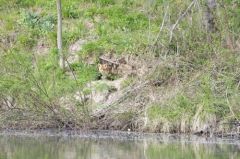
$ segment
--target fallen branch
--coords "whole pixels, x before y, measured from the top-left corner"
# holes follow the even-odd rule
[[[118,66],[119,64],[119,63],[111,60],[103,57],[99,57],[99,59],[108,63],[110,63]]]
[[[142,88],[143,88],[151,82],[149,81],[147,81],[143,83],[142,84],[137,86],[133,88],[130,88],[126,90],[125,91],[122,96],[121,96],[117,99],[111,103],[106,106],[106,108],[94,113],[95,114],[90,115],[94,118],[95,117],[99,117],[103,115],[104,114],[105,114],[114,108],[126,98],[130,94]]]

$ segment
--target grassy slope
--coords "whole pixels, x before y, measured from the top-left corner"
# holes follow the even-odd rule
[[[79,39],[95,39],[88,42],[79,54],[83,59],[89,55],[97,57],[103,53],[112,52],[116,54],[130,54],[160,59],[159,65],[146,77],[152,81],[160,81],[161,85],[150,88],[158,95],[167,97],[145,103],[147,107],[145,113],[149,121],[144,128],[150,131],[189,131],[212,120],[224,122],[240,117],[239,101],[239,84],[240,64],[239,47],[237,43],[239,39],[239,3],[225,0],[221,2],[216,12],[216,24],[219,30],[215,33],[207,33],[202,21],[205,8],[204,1],[199,1],[199,4],[194,6],[186,17],[181,20],[174,32],[173,40],[169,43],[169,28],[175,23],[181,12],[187,8],[191,1],[172,1],[166,2],[159,0],[152,3],[139,0],[73,0],[69,1],[63,0],[63,17],[64,29],[63,38],[65,53],[68,54],[68,49],[70,45]],[[38,0],[34,1],[28,0],[0,0],[0,68],[0,99],[5,99],[13,96],[21,109],[31,110],[34,114],[50,112],[54,114],[59,97],[83,88],[87,82],[97,79],[99,74],[96,65],[87,65],[80,61],[72,65],[76,73],[77,83],[58,68],[56,46],[56,7],[54,1]],[[34,55],[37,44],[41,40],[50,48],[47,55]],[[68,112],[58,110],[60,118],[69,118]],[[166,18],[159,38],[156,42],[157,35],[166,13]],[[82,121],[82,117],[72,114],[74,122]],[[120,119],[128,121],[128,118],[136,119],[134,113]],[[81,103],[76,103],[77,110],[82,111]],[[36,59],[37,69],[32,68],[34,59]],[[0,117],[1,121],[8,120],[8,116]],[[138,119],[144,116],[144,112],[137,115]]]

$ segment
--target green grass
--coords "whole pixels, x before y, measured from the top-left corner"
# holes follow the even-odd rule
[[[215,33],[207,32],[202,20],[204,15],[196,5],[189,12],[178,24],[173,33],[172,41],[169,41],[171,27],[176,21],[182,12],[187,8],[191,1],[169,1],[157,0],[151,3],[141,0],[73,0],[69,1],[63,0],[63,40],[64,52],[67,56],[69,47],[79,39],[87,39],[87,42],[77,54],[83,59],[90,57],[97,59],[102,54],[111,53],[122,55],[132,54],[140,57],[144,54],[151,59],[154,55],[159,61],[157,69],[147,77],[150,81],[161,82],[157,87],[167,90],[175,89],[180,91],[165,101],[157,101],[150,105],[148,112],[150,120],[160,120],[165,119],[171,122],[175,122],[179,120],[185,115],[192,119],[199,107],[203,107],[201,113],[203,117],[207,114],[214,114],[221,120],[240,117],[239,104],[240,104],[239,95],[240,68],[239,44],[240,25],[239,20],[239,2],[235,1],[223,0],[219,6],[215,23],[219,30]],[[56,25],[57,21],[55,1],[37,0],[14,0],[10,1],[0,0],[0,83],[0,97],[14,96],[26,106],[32,105],[26,101],[31,99],[29,93],[36,94],[45,102],[50,103],[67,94],[73,93],[77,90],[83,90],[87,83],[98,79],[100,75],[97,68],[98,59],[93,65],[88,65],[84,60],[71,65],[76,77],[76,81],[59,68],[58,64],[56,46]],[[49,47],[49,53],[43,56],[34,54],[39,40],[43,40]],[[122,83],[123,88],[135,82],[131,77]],[[166,12],[167,17],[157,40],[156,39],[163,21]],[[199,1],[199,5],[204,9],[206,1]],[[232,41],[226,42],[228,36]],[[91,22],[92,28],[86,25]],[[234,112],[233,116],[230,108]],[[114,79],[118,77],[110,77]]]

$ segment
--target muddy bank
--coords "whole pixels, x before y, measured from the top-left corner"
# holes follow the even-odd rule
[[[142,133],[136,132],[114,131],[102,131],[96,130],[98,131],[91,130],[93,131],[73,130],[64,130],[50,129],[46,129],[44,130],[24,130],[26,131],[20,130],[0,130],[0,136],[15,136],[35,138],[48,137],[72,138],[91,139],[97,139],[95,140],[101,139],[124,140],[133,140],[140,141],[144,140],[151,141],[157,141],[165,143],[177,142],[186,143],[192,143],[213,144],[217,143],[234,144],[240,144],[240,134],[223,134],[222,136],[218,134],[214,134],[216,135],[210,137],[208,136],[201,136],[190,134],[175,134],[153,133]]]

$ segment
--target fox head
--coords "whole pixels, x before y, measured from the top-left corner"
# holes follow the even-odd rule
[[[103,74],[103,73],[106,74],[110,74],[112,70],[112,66],[107,64],[98,64],[98,66],[99,72]]]

